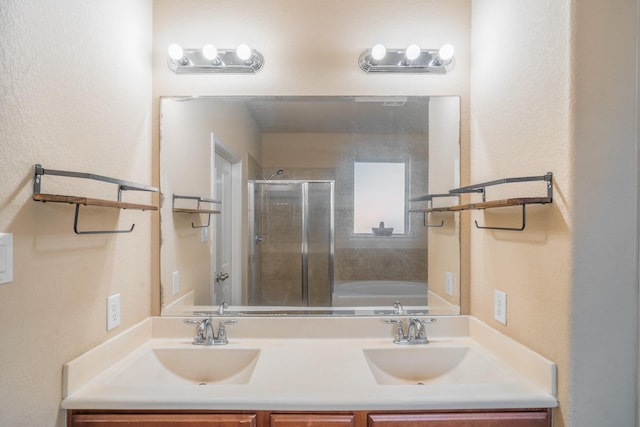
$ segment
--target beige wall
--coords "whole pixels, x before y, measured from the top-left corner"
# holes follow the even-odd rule
[[[527,229],[524,233],[471,230],[471,314],[558,363],[560,408],[555,415],[555,426],[635,425],[635,350],[637,291],[636,159],[635,114],[635,42],[637,27],[636,0],[616,2],[615,7],[601,2],[477,0],[473,1],[473,55],[471,82],[471,181],[479,182],[508,176],[541,175],[551,170],[554,174],[554,204],[529,208],[527,215]],[[506,327],[492,319],[494,288],[508,293],[508,322]],[[518,223],[518,209],[508,213],[474,212],[474,220]],[[605,67],[594,52],[603,52],[607,46],[615,46],[616,55]]]
[[[154,183],[159,184],[158,96],[201,94],[462,95],[462,147],[467,147],[470,125],[473,131],[471,182],[507,175],[555,173],[555,204],[531,209],[524,235],[471,230],[472,313],[559,363],[561,409],[556,415],[556,425],[633,425],[637,290],[636,155],[637,110],[634,101],[638,1],[473,0],[473,35],[469,1],[406,1],[403,9],[394,1],[339,1],[154,1],[153,6],[153,47],[151,43],[151,5],[148,0],[35,2],[7,0],[0,7],[2,91],[0,138],[0,230],[14,234],[15,281],[0,287],[0,367],[0,425],[59,425],[61,364],[149,314],[150,287],[156,292],[154,310],[158,309],[159,233],[150,231],[156,213],[88,211],[88,221],[124,227],[135,221],[134,235],[76,236],[71,232],[72,207],[31,202],[32,166],[37,162],[59,169],[78,169],[148,184],[153,169]],[[265,68],[256,76],[176,76],[166,68],[166,46],[173,41],[196,47],[206,40],[228,48],[243,40],[260,49],[266,58]],[[432,47],[450,41],[457,50],[457,68],[447,76],[364,75],[355,64],[362,49],[380,41],[396,47],[415,41]],[[105,298],[119,291],[122,295],[122,326],[108,334],[105,330]],[[492,294],[496,287],[509,294],[509,322],[506,328],[491,320]],[[503,219],[502,215],[474,213],[476,219]],[[469,81],[473,87],[473,116],[469,118]],[[474,40],[473,73],[470,79],[470,40]],[[614,55],[597,55],[610,45],[616,46]],[[463,185],[469,173],[463,150]],[[153,74],[153,109],[149,107]]]
[[[377,0],[373,8],[370,0],[310,0],[224,1],[198,0],[187,2],[171,0],[155,0],[154,8],[154,96],[173,95],[242,95],[395,95],[400,94],[423,95],[463,95],[463,111],[467,109],[470,43],[470,0],[406,0],[400,8],[396,0]],[[402,78],[392,75],[367,75],[357,67],[357,59],[364,49],[376,43],[384,43],[391,47],[404,47],[413,42],[437,48],[447,41],[456,48],[456,68],[449,75],[408,75]],[[199,47],[206,42],[210,42],[221,48],[232,48],[243,42],[259,50],[265,57],[265,67],[255,75],[226,75],[222,76],[176,75],[166,67],[167,47],[170,43],[179,43],[186,47]]]
[[[253,120],[241,103],[222,103],[204,99],[162,99],[162,119],[160,124],[162,139],[160,150],[161,189],[164,197],[161,207],[161,261],[162,307],[166,306],[193,290],[196,305],[212,305],[210,287],[212,262],[210,244],[201,242],[201,230],[191,228],[192,221],[197,225],[206,224],[206,215],[199,218],[194,215],[176,214],[172,213],[172,194],[218,198],[211,187],[212,136],[241,159],[243,171],[243,182],[247,183],[249,156],[260,158],[260,135]],[[172,289],[172,275],[174,271],[180,271],[180,292],[173,296]],[[214,239],[216,217],[212,216],[208,233],[209,242]],[[177,207],[195,207],[195,201],[179,201]],[[219,209],[220,205],[203,205],[203,208]],[[246,264],[241,270],[246,272]],[[247,279],[241,278],[243,284]]]
[[[126,228],[135,223],[133,234],[78,236],[73,233],[73,205],[32,202],[33,166],[39,162],[46,168],[88,172],[145,184],[151,184],[151,1],[66,1],[52,2],[7,0],[0,5],[0,94],[0,231],[14,234],[14,282],[0,287],[0,426],[63,426],[60,414],[62,364],[150,315],[150,286],[151,220],[158,213],[82,207],[80,214],[80,228]],[[109,193],[85,186],[80,180],[66,179],[64,185],[52,186],[56,178],[45,176],[43,190],[59,189],[67,194],[81,193],[86,196],[115,197],[116,187],[109,186]],[[106,332],[106,297],[121,293],[121,327]],[[125,194],[125,200],[146,199],[148,195]]]
[[[460,115],[458,99],[444,97],[431,99],[429,109],[429,157],[428,180],[428,194],[447,194],[449,190],[460,186],[460,135],[459,130]],[[460,217],[457,213],[434,213],[427,216],[428,224],[438,224],[442,223],[442,227],[427,227],[429,248],[428,255],[428,276],[429,290],[437,294],[448,302],[456,306],[460,306],[460,268],[461,264],[460,247]],[[452,205],[457,203],[457,198],[434,198],[431,206],[435,207]],[[452,274],[452,295],[446,292],[447,273]]]
[[[634,406],[639,405],[634,372],[637,368],[638,354],[636,340],[638,336],[638,133],[637,47],[640,23],[639,14],[640,3],[635,0],[619,0],[613,7],[596,0],[574,1],[571,31],[575,41],[572,59],[574,100],[571,148],[574,165],[574,188],[572,234],[574,257],[570,321],[573,325],[570,352],[570,411],[568,415],[575,426],[612,424],[629,425],[636,423]],[[614,45],[616,54],[604,69],[592,51],[604,51]],[[602,319],[594,319],[593,312],[607,313]],[[603,403],[600,408],[592,404],[596,400]],[[605,228],[593,224],[608,224]]]
[[[193,299],[203,305],[211,305],[209,284],[211,277],[210,243],[201,241],[201,229],[191,227],[207,224],[208,219],[206,215],[200,215],[173,213],[173,194],[216,199],[211,184],[211,162],[212,156],[211,129],[206,126],[208,122],[208,113],[206,109],[194,109],[191,103],[164,99],[161,104],[161,126],[162,144],[160,158],[162,167],[160,185],[163,195],[160,212],[162,218],[161,225],[161,282],[163,289],[161,300],[164,307],[188,293],[193,291]],[[196,208],[198,203],[192,200],[176,199],[175,206],[179,208]],[[178,272],[180,291],[173,295],[173,272]],[[219,209],[219,205],[203,204],[202,209]],[[207,234],[212,227],[207,227]]]

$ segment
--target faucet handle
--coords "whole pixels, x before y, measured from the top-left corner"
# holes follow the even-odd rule
[[[220,320],[219,325],[220,323],[220,327],[224,327],[226,325],[230,325],[238,323],[238,320],[234,319],[230,319],[228,320]]]
[[[403,321],[400,319],[385,319],[385,323],[390,324],[396,324],[397,326],[396,332],[394,340],[395,343],[398,343],[406,339],[403,328]]]
[[[225,326],[227,325],[236,324],[238,321],[235,319],[231,319],[229,320],[220,320],[219,324],[218,335],[216,343],[221,345],[228,344],[228,340]]]
[[[411,326],[413,326],[414,332],[414,336],[409,338],[409,339],[413,338],[416,343],[429,343],[426,333],[426,323],[433,323],[438,320],[434,318],[427,318],[423,319],[415,318],[410,318],[409,321]]]
[[[204,328],[208,322],[209,323],[213,320],[209,317],[205,317],[207,318],[197,319],[188,319],[184,320],[184,324],[194,325],[198,326],[200,328]]]

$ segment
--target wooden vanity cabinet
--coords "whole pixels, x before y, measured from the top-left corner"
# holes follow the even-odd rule
[[[67,421],[67,427],[121,427],[125,426],[140,427],[257,427],[257,415],[253,413],[201,413],[195,412],[173,413],[152,411],[148,413],[136,412],[109,412],[105,413],[95,412],[81,412],[69,411]]]
[[[369,414],[367,427],[482,427],[551,427],[551,418],[548,411],[515,411],[513,412],[478,412],[444,413],[378,414]]]
[[[110,411],[68,410],[67,415],[67,427],[121,427],[125,426],[138,427],[551,427],[551,409],[520,409],[515,410],[417,411],[359,411],[325,412],[225,411]]]
[[[284,413],[277,413],[272,415],[271,413],[269,427],[352,427],[356,427],[356,414],[332,414],[302,413],[290,414]]]

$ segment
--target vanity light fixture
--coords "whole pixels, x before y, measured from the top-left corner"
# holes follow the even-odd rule
[[[183,48],[177,44],[171,44],[168,49],[168,56],[167,63],[169,68],[177,74],[227,73],[255,73],[263,67],[264,62],[264,58],[261,53],[245,44],[241,44],[235,49],[219,49],[211,44],[206,44],[201,48]]]
[[[448,44],[443,45],[440,49],[422,49],[418,44],[411,44],[405,49],[386,49],[383,44],[378,44],[369,49],[365,50],[359,57],[359,65],[362,70],[366,72],[405,73],[423,73],[444,74],[452,70],[455,66],[454,49],[452,45]]]

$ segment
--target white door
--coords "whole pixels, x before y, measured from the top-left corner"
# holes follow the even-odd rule
[[[215,265],[213,281],[214,291],[214,299],[213,304],[217,305],[227,302],[230,306],[232,302],[231,276],[232,240],[232,167],[230,161],[223,157],[219,154],[215,152],[215,198],[221,202],[218,206],[221,213],[216,215],[215,246],[214,250],[215,256]]]

